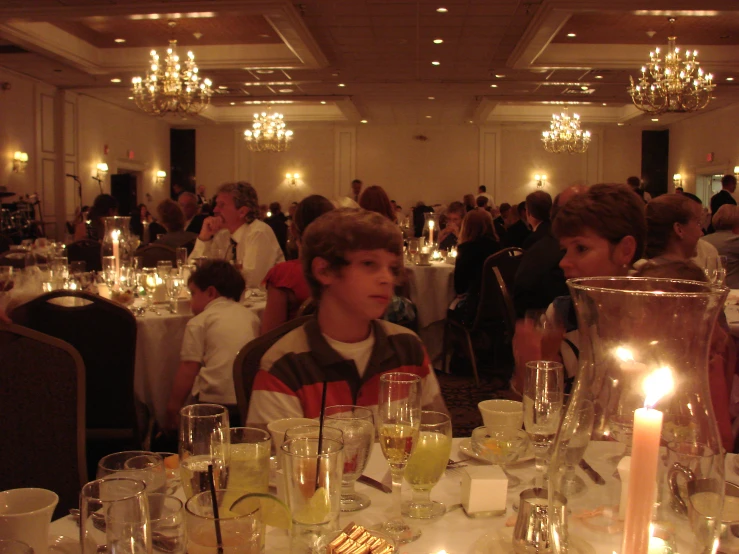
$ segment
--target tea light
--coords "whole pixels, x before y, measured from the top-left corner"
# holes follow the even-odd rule
[[[456,258],[457,256],[457,251],[456,247],[453,247],[449,252],[449,256],[453,258]]]
[[[434,250],[433,254],[432,255],[432,259],[437,261],[441,259],[441,254],[438,250]]]

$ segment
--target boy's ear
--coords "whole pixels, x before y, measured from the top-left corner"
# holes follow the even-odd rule
[[[331,268],[329,263],[325,258],[317,257],[312,260],[311,269],[314,277],[324,286],[330,285],[333,281],[335,273]]]
[[[219,294],[217,290],[214,286],[208,286],[204,292],[211,298],[215,298],[219,296]]]

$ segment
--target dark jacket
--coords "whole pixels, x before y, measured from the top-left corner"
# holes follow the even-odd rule
[[[729,191],[725,189],[722,189],[711,198],[710,202],[711,214],[715,215],[720,207],[724,205],[737,205],[737,202]],[[708,229],[708,233],[712,233],[715,231],[711,222]]]
[[[513,300],[517,317],[523,318],[527,310],[538,309],[546,309],[555,298],[569,294],[564,275],[558,264],[563,256],[558,240],[550,234],[544,236],[523,253],[514,280]]]
[[[491,237],[479,237],[478,239],[460,244],[458,246],[456,262],[454,274],[454,285],[456,294],[479,294],[481,284],[482,270],[484,262],[489,256],[500,250],[500,244]]]
[[[531,233],[530,229],[526,225],[522,220],[519,220],[507,228],[505,237],[503,240],[503,247],[513,247],[522,248],[525,241]]]
[[[522,248],[525,250],[527,250],[544,237],[551,236],[551,221],[542,221],[536,229],[536,230],[530,233],[523,243]]]
[[[196,214],[192,219],[186,228],[185,231],[197,234],[199,234],[202,228],[204,220],[205,220],[206,216],[202,214]]]
[[[272,229],[283,252],[287,260],[287,252],[286,248],[288,227],[287,224],[287,217],[282,213],[281,212],[274,214],[270,217],[265,219],[265,223]]]
[[[168,232],[160,236],[154,243],[169,246],[173,248],[186,247],[188,251],[188,256],[192,251],[198,235],[194,233],[185,231],[178,231],[176,232]]]

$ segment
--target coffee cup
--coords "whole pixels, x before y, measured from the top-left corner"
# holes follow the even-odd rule
[[[35,554],[46,554],[48,549],[48,542],[49,527],[53,513],[59,499],[56,493],[45,489],[35,488],[22,488],[0,492],[0,539],[10,539],[24,542],[32,548]]]
[[[494,433],[502,431],[513,431],[521,429],[523,425],[523,404],[519,401],[500,399],[493,399],[483,401],[478,404],[478,408],[482,416],[483,422],[489,433]]]

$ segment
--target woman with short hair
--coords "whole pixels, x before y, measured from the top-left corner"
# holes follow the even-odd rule
[[[735,205],[725,204],[719,208],[717,212],[713,217],[712,222],[715,232],[706,236],[701,239],[714,246],[717,250],[719,255],[726,256],[726,269],[727,273],[726,278],[726,285],[733,289],[739,288],[739,207]]]

